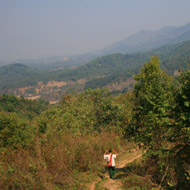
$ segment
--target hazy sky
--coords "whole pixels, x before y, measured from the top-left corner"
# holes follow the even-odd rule
[[[0,61],[4,60],[8,61],[16,59],[29,58],[34,58],[46,56],[52,56],[84,53],[103,48],[115,42],[123,39],[132,34],[144,29],[149,30],[156,30],[166,26],[180,26],[190,22],[190,0],[0,0]]]

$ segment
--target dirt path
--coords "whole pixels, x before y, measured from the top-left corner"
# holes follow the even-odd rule
[[[118,178],[114,179],[115,180],[109,178],[108,174],[107,172],[103,179],[101,178],[99,178],[91,183],[89,187],[90,190],[94,190],[98,189],[98,190],[102,189],[111,190],[117,190],[121,189],[122,186],[121,179]],[[134,149],[132,150],[130,150],[130,152],[128,154],[124,155],[122,159],[118,160],[118,162],[116,162],[116,172],[120,170],[126,166],[127,164],[132,162],[136,159],[141,157],[142,155],[142,151]],[[101,187],[96,187],[99,186],[100,186],[101,184]]]

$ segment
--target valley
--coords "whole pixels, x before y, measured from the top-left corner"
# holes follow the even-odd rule
[[[0,149],[0,190],[190,190],[190,23],[190,1],[185,0],[179,1],[153,1],[147,0],[141,1],[123,0],[63,1],[59,0],[29,1],[0,1]]]
[[[105,88],[110,90],[114,94],[129,91],[133,88],[134,82],[133,77],[139,72],[140,68],[144,63],[148,62],[153,55],[159,57],[161,68],[167,73],[172,76],[176,75],[180,70],[184,70],[188,67],[190,51],[190,41],[167,45],[144,53],[122,54],[113,54],[97,58],[86,64],[75,68],[63,69],[62,67],[51,70],[37,70],[22,64],[14,64],[0,67],[0,94],[13,94],[17,96],[23,96],[26,98],[36,98],[40,97],[46,100],[55,102],[61,100],[62,96],[66,94],[76,94],[88,89]]]
[[[37,86],[31,86],[19,88],[17,89],[9,90],[8,93],[13,94],[18,97],[23,96],[27,99],[31,99],[32,100],[36,99],[41,98],[48,100],[51,103],[58,103],[61,99],[64,93],[65,94],[70,93],[74,93],[74,90],[77,90],[78,93],[84,89],[85,79],[81,79],[79,80],[74,82],[70,81],[72,82],[59,81],[61,82],[55,81],[48,81],[48,83],[47,84],[43,84],[43,82],[38,82]]]

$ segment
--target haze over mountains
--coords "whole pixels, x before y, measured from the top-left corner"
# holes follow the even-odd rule
[[[190,23],[187,24],[179,27],[169,26],[164,27],[159,30],[155,31],[153,31],[143,30],[120,41],[108,47],[101,50],[102,55],[103,54],[120,53],[124,54],[129,53],[147,51],[151,49],[159,47],[167,44],[176,43],[183,41],[190,40]]]
[[[136,33],[130,36],[129,36],[122,40],[109,46],[93,52],[89,52],[84,54],[68,56],[68,55],[49,57],[44,57],[33,59],[24,59],[16,60],[10,63],[22,63],[34,68],[43,69],[51,69],[57,67],[64,67],[66,68],[85,64],[91,61],[92,59],[110,54],[117,53],[128,54],[126,53],[143,52],[148,51],[154,48],[158,48],[167,44],[171,44],[180,42],[190,40],[190,23],[179,27],[171,26],[167,26],[155,31],[143,30]],[[3,65],[8,64],[5,62],[0,64]]]
[[[121,91],[130,89],[133,83],[132,79],[132,75],[138,72],[140,67],[145,63],[148,62],[153,55],[160,57],[161,67],[170,74],[173,75],[181,67],[186,68],[189,60],[190,50],[190,24],[179,27],[165,27],[157,31],[141,31],[121,41],[99,51],[72,57],[60,56],[35,60],[24,60],[20,63],[0,67],[0,92],[1,94],[5,93],[14,94],[18,96],[22,95],[26,96],[31,96],[42,97],[48,100],[59,100],[63,94],[67,93],[80,92],[88,88],[108,88],[112,91]]]
[[[102,49],[97,51],[85,53],[85,54],[69,56],[66,55],[62,56],[58,56],[46,58],[35,59],[31,59],[17,60],[17,62],[19,62],[23,63],[32,67],[43,69],[50,69],[56,67],[71,67],[85,64],[89,62],[94,58],[104,56],[109,54],[120,53],[124,54],[138,52],[143,52],[169,44],[178,43],[184,41],[190,40],[190,23],[187,24],[179,27],[171,26],[167,26],[155,31],[142,30],[120,41]]]
[[[114,93],[124,92],[132,88],[134,81],[132,80],[132,76],[138,73],[143,64],[150,61],[151,56],[159,56],[161,68],[169,74],[173,75],[178,73],[179,68],[186,69],[189,63],[190,47],[190,41],[186,41],[180,43],[167,45],[147,52],[127,54],[112,54],[94,59],[87,64],[82,65],[75,68],[65,69],[40,70],[31,68],[31,67],[21,64],[13,64],[0,67],[0,94],[13,94],[17,96],[23,95],[25,97],[30,98],[37,98],[41,97],[44,99],[51,101],[60,100],[63,94],[73,93],[77,93],[89,88],[95,89],[96,88],[107,88]]]

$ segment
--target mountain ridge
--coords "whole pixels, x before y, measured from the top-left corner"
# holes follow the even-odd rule
[[[146,30],[142,30],[128,37],[105,48],[101,50],[102,52],[117,53],[125,53],[123,54],[141,51],[147,51],[151,49],[163,46],[170,43],[176,43],[178,42],[190,40],[190,36],[186,35],[188,37],[181,39],[175,39],[186,33],[190,35],[190,23],[187,24],[179,27],[171,26],[166,26],[158,30],[152,31]]]
[[[148,51],[152,49],[158,48],[168,44],[172,44],[190,40],[190,23],[178,27],[176,26],[166,26],[154,31],[148,30],[142,30],[127,37],[123,39],[104,48],[98,50],[85,53],[77,55],[73,55],[53,56],[48,58],[30,59],[19,60],[16,62],[21,62],[25,64],[34,68],[45,70],[57,68],[61,67],[65,69],[82,65],[88,63],[95,58],[105,56],[111,54],[120,53],[125,54],[139,52],[144,52]]]
[[[118,90],[120,91],[132,89],[132,76],[137,73],[143,64],[150,61],[151,56],[159,56],[161,68],[171,75],[181,68],[187,68],[190,52],[190,40],[173,45],[167,45],[147,52],[128,54],[112,54],[97,58],[86,64],[76,68],[46,71],[36,70],[24,65],[18,64],[9,65],[0,67],[0,94],[6,93],[10,94],[30,96],[42,97],[49,100],[58,100],[64,94],[81,92],[82,91],[89,88],[95,89],[96,88],[107,88],[113,91]]]

